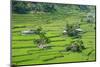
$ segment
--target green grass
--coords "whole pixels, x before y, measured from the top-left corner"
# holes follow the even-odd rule
[[[73,39],[72,37],[64,36],[62,36],[62,32],[66,23],[74,24],[81,23],[80,20],[81,19],[80,16],[85,14],[83,13],[82,15],[81,13],[77,15],[77,14],[66,15],[58,14],[52,14],[46,13],[42,14],[38,13],[40,14],[12,14],[12,57],[12,62],[13,64],[22,65],[39,64],[54,63],[67,62],[71,62],[88,61],[94,61],[95,59],[95,51],[90,54],[89,58],[87,61],[88,56],[87,55],[89,51],[90,53],[91,49],[93,49],[95,50],[95,30],[93,29],[95,25],[95,24],[91,26],[90,24],[86,24],[84,21],[85,24],[82,24],[81,27],[87,33],[82,34],[82,39],[84,43],[84,44],[87,49],[83,50],[81,53],[73,52],[65,52],[59,53],[59,51],[64,50],[66,46],[70,44],[70,43]],[[40,37],[37,35],[21,35],[21,31],[25,30],[34,29],[38,26],[42,25],[44,31],[46,31],[46,36],[49,37],[52,42],[49,43],[49,45],[53,46],[49,49],[44,49],[44,50],[37,47],[35,43],[34,45],[33,39],[38,38]],[[17,27],[15,28],[13,28],[13,27]],[[30,53],[27,52],[30,51]],[[62,56],[64,57],[59,57]],[[26,27],[23,27],[24,26]]]

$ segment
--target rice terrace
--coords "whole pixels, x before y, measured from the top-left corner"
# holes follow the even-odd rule
[[[12,20],[11,24],[12,42],[12,64],[20,66],[21,65],[33,65],[44,64],[61,63],[78,62],[95,61],[96,59],[96,36],[96,21],[95,17],[96,7],[93,5],[83,5],[67,4],[49,3],[37,2],[19,1],[12,1]]]

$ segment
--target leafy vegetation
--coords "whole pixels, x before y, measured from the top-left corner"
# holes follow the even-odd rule
[[[80,37],[79,33],[80,35],[80,31],[76,30],[80,28],[80,25],[78,23],[77,25],[73,24],[66,24],[65,31],[67,31],[63,34],[68,34],[69,36],[73,36]]]
[[[34,43],[38,45],[39,48],[46,48],[47,47],[46,43],[47,44],[51,41],[48,39],[49,38],[45,36],[45,32],[43,32],[41,27],[37,28],[37,31],[40,38],[38,39],[34,39]]]
[[[13,10],[12,19],[12,64],[17,65],[24,65],[39,64],[56,63],[71,62],[90,61],[95,61],[95,52],[95,31],[94,26],[95,28],[95,22],[91,24],[92,23],[87,23],[87,21],[80,21],[84,19],[87,20],[87,16],[88,14],[92,14],[94,13],[94,21],[95,20],[95,10],[95,6],[79,5],[63,4],[43,3],[31,2],[17,1],[13,1],[12,4],[12,12]],[[37,33],[35,34],[30,34],[22,35],[21,31],[26,31],[31,32],[28,30],[34,31]],[[38,44],[42,44],[42,46],[50,46],[50,49],[42,49],[36,46],[40,45]],[[75,30],[78,29],[82,29],[84,33],[80,33]],[[68,32],[64,35],[62,35],[62,34],[65,29]],[[75,37],[77,36],[82,36],[80,37]]]
[[[71,45],[66,48],[67,51],[72,50],[70,51],[77,52],[81,52],[84,48],[85,50],[84,44],[83,46],[83,41],[81,40],[75,40],[77,41],[72,41]]]

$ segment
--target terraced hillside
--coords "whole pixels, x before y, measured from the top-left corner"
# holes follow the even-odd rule
[[[41,64],[55,63],[70,62],[90,61],[95,61],[95,28],[94,30],[95,24],[89,24],[85,22],[81,22],[81,16],[87,14],[83,13],[64,15],[60,14],[42,13],[38,13],[34,14],[12,14],[12,64],[21,65]],[[66,23],[73,24],[73,23],[76,24],[80,23],[81,25],[80,24],[81,29],[82,29],[87,32],[83,34],[82,35],[81,40],[83,40],[84,44],[84,46],[87,48],[81,52],[78,52],[64,51],[67,46],[71,44],[69,43],[73,40],[75,40],[75,38],[69,36],[63,35],[62,34],[63,31]],[[33,40],[36,38],[39,38],[39,36],[35,34],[27,35],[23,35],[22,36],[21,31],[26,30],[34,29],[38,26],[41,26],[46,33],[46,36],[52,41],[47,45],[49,45],[52,47],[47,49],[42,49],[37,47]]]
[[[63,4],[45,3],[21,1],[12,1],[12,20],[11,24],[12,42],[12,65],[30,65],[43,64],[62,63],[76,62],[89,61],[95,61],[96,59],[96,47],[95,49],[96,44],[95,40],[96,38],[95,29],[96,31],[95,18],[95,6],[90,5],[81,5]]]

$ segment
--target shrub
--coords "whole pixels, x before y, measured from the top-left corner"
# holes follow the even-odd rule
[[[75,40],[77,41],[72,41],[70,45],[66,47],[66,51],[79,52],[81,52],[84,48],[85,50],[84,44],[83,46],[83,41],[81,40]]]
[[[39,34],[39,39],[35,39],[33,40],[36,45],[37,43],[37,46],[41,46],[42,45],[43,46],[49,43],[50,42],[49,38],[45,36],[45,32],[43,32],[41,27],[40,27],[36,30],[39,32],[38,36]]]
[[[65,33],[69,36],[81,37],[80,36],[79,32],[80,34],[80,32],[75,29],[80,28],[80,25],[78,23],[77,25],[73,24],[66,24],[65,29],[65,31],[68,33]],[[64,34],[64,33],[63,32],[63,34]]]

